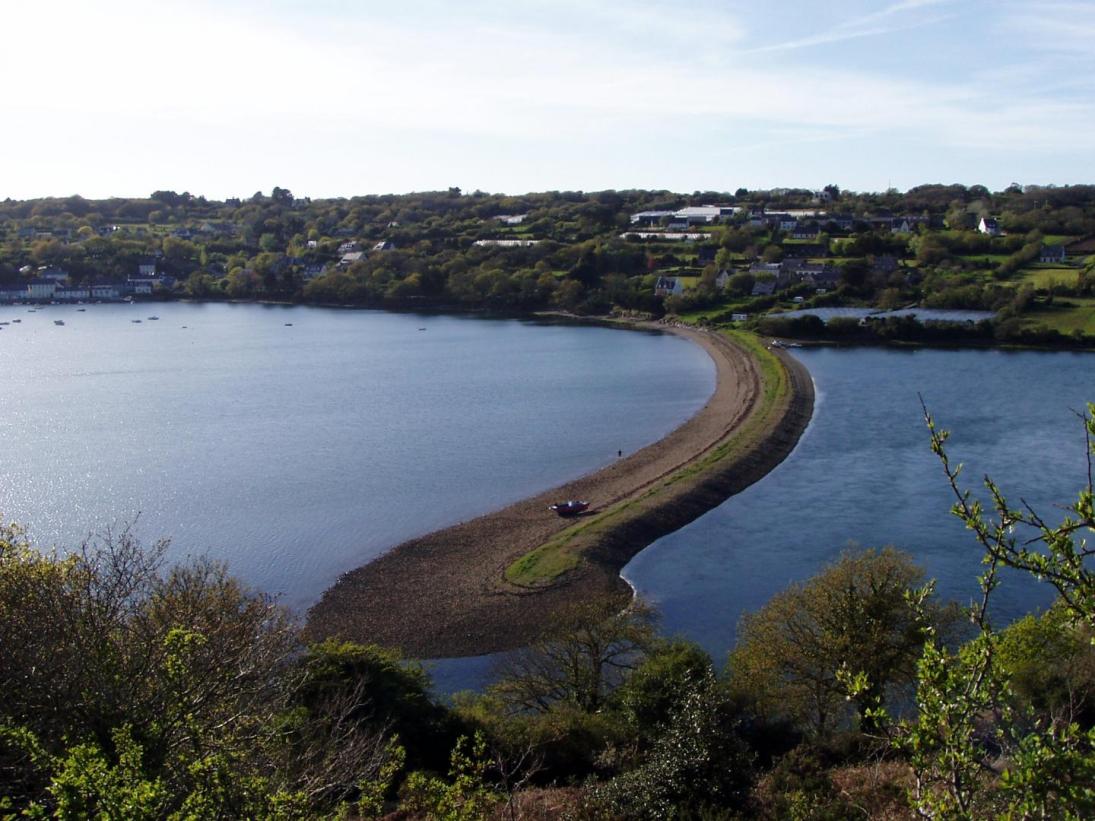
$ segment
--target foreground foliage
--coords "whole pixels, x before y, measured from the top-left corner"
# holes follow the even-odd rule
[[[144,549],[127,530],[106,533],[70,555],[39,553],[16,525],[0,527],[0,817],[119,818],[123,819],[377,817],[397,810],[403,817],[451,819],[542,817],[607,818],[1086,818],[1095,816],[1095,608],[1087,534],[1095,528],[1091,476],[1060,523],[1051,524],[1030,508],[1010,505],[997,485],[987,480],[991,513],[959,485],[960,468],[949,463],[943,433],[928,419],[931,440],[956,496],[955,509],[985,552],[981,599],[968,612],[973,637],[957,635],[953,610],[939,603],[912,559],[892,549],[854,551],[743,620],[740,643],[721,677],[701,647],[658,635],[655,613],[641,605],[611,616],[580,606],[549,624],[537,643],[502,660],[487,691],[438,703],[424,671],[387,650],[337,641],[305,646],[287,613],[204,559],[168,566],[163,542]],[[999,630],[988,617],[1002,567],[1022,569],[1052,583],[1060,595],[1054,607]],[[1095,457],[1094,405],[1084,420],[1088,452]],[[889,713],[912,704],[899,721]]]

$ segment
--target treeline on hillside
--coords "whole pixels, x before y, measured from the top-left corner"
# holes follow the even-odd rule
[[[850,551],[812,579],[793,585],[743,621],[724,672],[695,644],[658,635],[654,613],[640,605],[611,617],[579,606],[557,618],[531,646],[503,658],[487,691],[436,701],[421,669],[380,648],[333,641],[304,646],[288,613],[206,560],[166,566],[163,543],[144,550],[127,531],[108,533],[70,556],[41,553],[15,525],[0,527],[0,802],[3,812],[31,817],[230,818],[376,817],[394,810],[413,818],[715,818],[1090,817],[1095,811],[1095,597],[1081,533],[1095,528],[1090,479],[1060,525],[1050,525],[1031,509],[1016,510],[990,481],[992,516],[966,494],[946,453],[946,436],[928,417],[931,442],[957,499],[956,510],[986,555],[981,598],[965,610],[939,602],[912,558],[893,549]],[[1002,566],[1033,573],[1054,585],[1061,597],[1050,610],[997,631],[988,611]],[[1094,404],[1084,422],[1095,456]]]
[[[1095,186],[1013,187],[994,193],[981,186],[925,185],[906,192],[864,193],[841,191],[835,184],[821,192],[793,189],[677,194],[665,191],[544,192],[513,196],[447,191],[310,200],[281,188],[244,199],[214,201],[184,192],[156,191],[147,199],[86,200],[80,197],[0,202],[0,289],[21,287],[44,270],[54,269],[73,286],[132,278],[138,270],[154,271],[157,294],[205,299],[259,298],[383,306],[431,306],[523,311],[550,308],[600,314],[615,308],[652,314],[715,305],[734,294],[715,284],[718,272],[749,276],[751,262],[775,264],[802,255],[831,260],[838,275],[825,285],[842,300],[874,303],[952,302],[986,267],[1004,281],[1037,255],[1043,235],[1095,235]],[[724,205],[727,213],[714,223],[693,225],[701,240],[639,239],[633,215],[710,204]],[[791,231],[753,218],[756,214],[822,209],[825,213],[808,243],[795,239]],[[698,281],[685,300],[658,292],[659,276],[695,276]],[[1006,235],[993,237],[975,230],[983,217],[996,217]],[[912,234],[894,230],[886,220],[904,215],[913,221]],[[779,283],[785,299],[796,295],[797,280]],[[878,262],[893,257],[898,267]],[[992,308],[988,297],[976,307]]]

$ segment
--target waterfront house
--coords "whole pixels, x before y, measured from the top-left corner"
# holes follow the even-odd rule
[[[137,276],[145,278],[151,277],[155,277],[156,273],[156,261],[153,259],[143,259],[139,261],[137,268]]]
[[[32,279],[27,286],[27,295],[29,299],[36,300],[47,300],[52,299],[57,288],[57,284],[54,280],[40,279]]]
[[[53,299],[60,301],[65,301],[69,302],[90,299],[90,288],[86,286],[79,286],[75,287],[60,287],[55,290]]]
[[[112,283],[93,283],[90,290],[92,299],[109,300],[114,300],[118,299],[120,295],[118,287]]]

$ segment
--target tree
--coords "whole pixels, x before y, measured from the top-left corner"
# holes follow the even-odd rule
[[[655,641],[654,616],[651,609],[636,603],[626,611],[605,617],[603,611],[588,605],[579,605],[554,618],[542,636],[527,647],[505,655],[498,665],[496,681],[489,691],[513,711],[547,712],[557,705],[565,704],[590,713],[598,711],[627,674],[638,666]]]
[[[663,730],[655,739],[649,755],[641,765],[594,789],[592,795],[594,804],[611,817],[641,818],[705,817],[704,810],[741,806],[753,778],[753,757],[739,731],[741,722],[737,709],[720,686],[713,673],[709,669],[695,680],[687,682]]]
[[[931,634],[918,667],[916,719],[893,725],[881,708],[872,712],[896,749],[907,753],[916,780],[910,798],[920,815],[965,818],[986,816],[1083,818],[1095,815],[1095,727],[1078,725],[1071,717],[1038,716],[1017,703],[1008,675],[1025,673],[1016,663],[1015,635],[1002,637],[991,625],[988,609],[1003,566],[1024,571],[1051,583],[1061,596],[1053,618],[1089,637],[1095,626],[1095,579],[1088,564],[1095,551],[1079,534],[1095,531],[1095,498],[1090,457],[1095,456],[1095,405],[1090,404],[1083,420],[1088,457],[1087,482],[1061,522],[1053,525],[1029,506],[1013,507],[993,479],[984,478],[993,514],[987,515],[985,505],[959,486],[961,465],[952,465],[945,447],[948,436],[924,409],[932,450],[938,456],[956,500],[952,512],[965,523],[982,549],[985,570],[980,579],[981,595],[967,613],[978,632],[971,641],[951,653]],[[852,695],[870,685],[863,676],[848,677]],[[921,601],[931,590],[927,585],[914,600]]]
[[[767,714],[788,717],[816,736],[825,736],[847,719],[847,691],[837,673],[843,668],[866,673],[872,685],[858,694],[854,701],[861,723],[870,724],[868,711],[896,688],[911,684],[929,624],[941,630],[953,620],[945,608],[928,605],[919,613],[906,602],[906,595],[924,583],[924,572],[906,555],[892,548],[849,552],[809,581],[791,586],[755,613],[745,615],[739,628],[739,642],[729,657],[730,687],[756,701]]]

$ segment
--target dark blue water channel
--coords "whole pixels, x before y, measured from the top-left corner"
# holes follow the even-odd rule
[[[791,583],[811,577],[851,545],[896,546],[911,553],[936,581],[941,596],[967,603],[976,593],[981,554],[963,525],[948,513],[954,498],[930,449],[917,394],[921,393],[940,425],[951,430],[950,456],[965,463],[964,478],[974,490],[988,471],[1017,503],[1021,496],[1051,517],[1060,515],[1053,504],[1072,502],[1086,477],[1083,430],[1074,412],[1095,399],[1095,353],[978,350],[800,349],[794,351],[813,375],[818,397],[812,422],[794,452],[767,477],[684,528],[654,543],[625,568],[624,575],[643,598],[661,610],[664,631],[698,641],[721,664],[734,642],[739,619]],[[1049,604],[1054,594],[1049,587],[1013,573],[994,594],[993,613],[1001,624]],[[444,661],[434,669],[441,690],[481,685],[489,674],[490,659]]]

